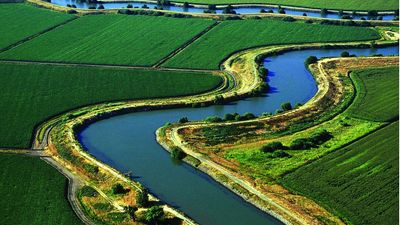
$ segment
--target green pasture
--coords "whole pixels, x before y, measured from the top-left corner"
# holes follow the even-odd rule
[[[55,169],[43,161],[36,157],[32,157],[19,154],[10,154],[0,153],[0,163],[3,167],[0,171],[0,192],[2,195],[0,199],[0,208],[1,224],[36,225],[52,225],[56,224],[65,225],[72,225],[83,224],[75,214],[72,209],[66,197],[67,185],[67,179]]]
[[[222,60],[234,52],[240,50],[252,47],[268,45],[322,42],[336,42],[355,41],[370,40],[379,38],[379,34],[374,30],[370,28],[328,25],[312,24],[308,24],[300,22],[286,22],[279,20],[263,19],[261,20],[251,20],[227,21],[223,22],[208,32],[195,42],[186,48],[163,65],[164,67],[183,68],[212,69],[217,69]]]
[[[43,9],[29,5],[25,4],[14,4],[8,3],[6,4],[0,4],[0,32],[1,36],[0,41],[0,50],[17,42],[22,40],[35,34],[46,30],[54,26],[70,19],[74,18],[74,16],[68,14],[60,13],[54,11]]]
[[[311,164],[304,166],[292,173],[284,177],[281,181],[286,187],[311,198],[317,201],[343,218],[351,224],[398,224],[399,207],[398,204],[399,195],[398,191],[399,175],[399,153],[398,149],[399,143],[399,124],[396,122],[359,140],[354,143],[335,152]]]
[[[389,121],[398,119],[399,111],[399,86],[398,88],[399,80],[399,67],[390,67],[388,68],[379,68],[365,69],[354,71],[351,76],[355,79],[358,87],[358,92],[355,100],[353,106],[350,111],[350,115],[368,120],[379,121]]]
[[[121,100],[177,96],[188,95],[207,91],[221,84],[223,78],[207,74],[184,72],[171,72],[148,70],[137,70],[102,68],[37,65],[19,65],[2,63],[0,67],[0,88],[3,92],[0,96],[0,115],[0,147],[29,148],[35,126],[53,116],[72,109],[91,104]]]
[[[212,24],[215,23],[211,20],[205,19],[160,17],[152,16],[138,16],[126,15],[108,14],[106,15],[92,15],[84,16],[65,25],[21,45],[15,48],[0,54],[0,59],[40,61],[65,62],[72,63],[132,65],[133,66],[150,66],[156,63]]]

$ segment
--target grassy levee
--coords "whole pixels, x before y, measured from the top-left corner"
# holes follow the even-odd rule
[[[399,89],[398,85],[399,81],[399,67],[390,67],[388,68],[379,68],[365,69],[353,71],[351,75],[358,87],[358,93],[354,102],[353,106],[350,111],[351,116],[368,120],[377,121],[392,121],[398,119],[399,99],[398,93]]]
[[[286,176],[281,181],[285,186],[302,194],[316,200],[342,217],[348,220],[349,224],[398,224],[398,216],[399,212],[398,203],[399,196],[398,189],[399,176],[398,172],[399,168],[399,154],[398,150],[399,140],[399,124],[396,122],[371,134],[346,147],[339,150]]]
[[[37,61],[65,62],[95,64],[110,64],[140,66],[150,66],[156,63],[215,22],[208,19],[197,19],[191,18],[183,19],[163,17],[147,16],[134,16],[109,14],[107,15],[90,15],[84,16],[64,26],[55,29],[17,47],[0,54],[0,59]]]
[[[326,0],[315,1],[311,0],[217,0],[190,0],[186,2],[192,3],[203,4],[241,4],[250,3],[270,4],[288,6],[306,7],[313,8],[321,8],[343,10],[395,10],[399,8],[399,3],[395,0],[384,1],[384,0],[373,1],[355,0],[345,1],[347,0],[338,0],[334,1]],[[187,0],[174,0],[177,2],[184,2]]]
[[[6,147],[21,148],[30,147],[30,143],[35,126],[52,116],[76,108],[95,103],[133,99],[145,99],[159,97],[182,96],[205,92],[216,87],[222,83],[222,77],[200,73],[142,70],[136,70],[86,67],[55,66],[43,65],[21,65],[0,63],[1,91],[0,102],[3,107],[0,108],[0,147]]]
[[[0,174],[0,193],[2,193],[0,200],[0,208],[1,224],[38,225],[52,225],[56,224],[69,225],[73,225],[82,224],[72,210],[65,196],[65,192],[67,183],[67,179],[48,164],[36,157],[32,157],[20,154],[10,154],[0,153],[0,163],[2,167]]]
[[[8,3],[6,4],[0,4],[0,25],[1,23],[0,30],[1,35],[0,42],[0,50],[29,37],[35,34],[46,30],[56,25],[71,19],[75,16],[67,14],[51,11],[24,4],[16,4]]]
[[[234,52],[243,49],[260,46],[269,45],[275,45],[299,43],[336,42],[371,40],[379,38],[379,34],[375,31],[369,28],[340,26],[313,24],[309,24],[298,22],[286,22],[278,20],[264,19],[261,20],[224,21],[174,57],[163,64],[164,67],[179,68],[214,69],[218,69],[220,62]]]

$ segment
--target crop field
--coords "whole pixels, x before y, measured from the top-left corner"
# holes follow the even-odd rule
[[[399,3],[395,0],[390,0],[386,1],[382,0],[375,1],[353,0],[348,1],[344,0],[335,0],[337,1],[323,0],[316,1],[310,0],[189,0],[188,2],[192,3],[203,4],[236,4],[253,3],[270,4],[286,6],[293,6],[314,8],[318,8],[352,10],[395,10],[399,8]],[[177,0],[177,2],[185,2],[185,0]]]
[[[398,119],[399,110],[399,97],[398,95],[399,89],[398,85],[399,81],[399,67],[392,67],[388,68],[378,68],[358,70],[352,73],[352,78],[357,80],[359,92],[349,113],[353,116],[365,119],[377,121],[386,121]]]
[[[0,173],[0,192],[2,196],[0,199],[0,208],[1,224],[38,225],[52,225],[56,224],[69,225],[82,224],[82,222],[77,218],[64,195],[66,190],[67,180],[63,175],[46,163],[38,158],[15,154],[8,154],[2,153],[0,156],[0,163],[2,166]]]
[[[213,75],[184,72],[171,72],[140,70],[112,69],[84,67],[75,67],[35,65],[0,64],[0,88],[3,92],[0,96],[0,104],[5,107],[0,107],[0,146],[22,148],[29,147],[34,127],[50,117],[68,110],[90,104],[120,100],[176,96],[188,95],[207,91],[221,84],[223,78]]]
[[[369,28],[311,24],[296,22],[287,22],[276,20],[264,19],[262,20],[225,21],[204,35],[198,40],[189,46],[164,64],[165,67],[182,68],[217,69],[222,60],[234,52],[239,50],[257,46],[268,45],[298,43],[329,42],[337,42],[379,39],[379,34],[375,31]]]
[[[342,217],[348,220],[353,224],[398,224],[398,216],[399,212],[398,203],[399,196],[398,191],[399,173],[399,154],[398,150],[399,140],[399,124],[396,122],[366,137],[315,162],[303,167],[288,175],[282,179],[283,184],[293,190],[316,200],[332,210]]]
[[[42,9],[32,6],[24,4],[14,4],[8,3],[6,4],[0,4],[0,31],[1,35],[0,42],[0,50],[10,45],[30,36],[45,30],[70,19],[74,18],[74,16],[62,13],[58,13],[53,11]]]
[[[197,19],[189,18],[185,19],[150,16],[137,16],[109,14],[107,15],[91,15],[82,17],[65,25],[21,45],[15,48],[0,54],[1,59],[40,61],[71,62],[77,63],[100,64],[110,64],[142,66],[149,66],[154,64],[212,24],[213,20]]]

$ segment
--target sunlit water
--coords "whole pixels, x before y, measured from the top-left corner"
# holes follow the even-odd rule
[[[173,122],[186,115],[191,120],[198,120],[215,115],[222,117],[224,114],[237,112],[241,114],[248,112],[259,114],[266,112],[274,112],[283,102],[304,103],[316,93],[317,89],[313,76],[304,68],[304,60],[312,54],[318,57],[339,56],[343,50],[304,50],[285,53],[277,56],[269,57],[265,60],[265,66],[269,69],[268,82],[271,87],[271,92],[262,97],[250,98],[225,105],[220,105],[201,108],[184,108],[133,113],[117,116],[97,122],[89,126],[78,135],[80,141],[90,154],[122,172],[132,171],[134,175],[133,179],[140,182],[163,201],[181,210],[201,224],[210,225],[253,225],[282,224],[278,220],[243,200],[212,179],[207,175],[185,164],[177,164],[172,161],[169,154],[155,141],[155,130],[168,122]],[[372,54],[399,55],[397,46],[379,49],[346,49],[352,54],[368,56]]]

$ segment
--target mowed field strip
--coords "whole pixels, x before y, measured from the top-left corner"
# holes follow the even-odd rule
[[[363,224],[370,225],[383,223],[388,224],[398,224],[398,218],[399,210],[398,206],[399,158],[399,153],[398,149],[399,143],[398,103],[399,99],[398,94],[398,67],[363,69],[354,71],[352,76],[355,80],[358,94],[353,104],[350,108],[348,115],[376,121],[398,120],[377,131],[310,164],[304,166],[284,177],[281,181],[288,188],[316,200],[330,210],[352,224]]]
[[[150,66],[156,63],[202,31],[213,24],[214,21],[207,19],[155,17],[156,16],[134,16],[111,14],[106,15],[92,15],[84,16],[61,27],[55,29],[17,47],[0,54],[0,59],[39,61],[63,62],[96,64],[109,64],[139,66]]]
[[[312,24],[307,24],[303,22],[286,22],[278,20],[265,19],[261,20],[253,20],[225,21],[220,24],[208,32],[171,59],[161,66],[163,67],[180,68],[207,69],[218,69],[220,62],[229,55],[236,51],[252,47],[268,45],[322,42],[341,42],[352,41],[371,40],[379,38],[379,34],[374,30],[370,28],[328,25]]]
[[[399,9],[399,4],[397,0],[379,0],[375,1],[355,0],[334,0],[336,1],[328,0],[320,0],[316,1],[310,0],[188,0],[190,1],[182,0],[176,0],[176,2],[185,2],[201,4],[252,4],[256,3],[263,4],[270,4],[286,6],[295,6],[300,7],[319,8],[331,9],[344,10],[394,10]]]
[[[399,158],[398,146],[399,142],[399,124],[396,122],[370,135],[363,138],[349,146],[339,150],[315,162],[301,168],[285,177],[282,181],[289,188],[318,201],[341,217],[351,221],[351,224],[363,224],[367,225],[382,224],[398,224],[398,218],[399,210],[398,206]]]
[[[399,85],[398,87],[399,79],[399,67],[390,67],[388,68],[380,68],[357,70],[351,74],[353,78],[358,86],[358,93],[354,102],[353,106],[350,111],[352,116],[373,121],[385,121],[398,120],[398,114],[399,104],[398,99]]]
[[[137,70],[67,66],[29,65],[10,64],[0,63],[0,88],[2,92],[0,99],[0,104],[7,107],[0,107],[0,147],[25,148],[30,147],[30,142],[36,125],[57,114],[76,108],[91,104],[121,100],[142,99],[189,95],[205,92],[219,86],[222,81],[221,77],[203,73],[149,70]]]
[[[69,20],[75,18],[75,16],[67,14],[61,13],[39,8],[24,4],[0,4],[0,32],[1,36],[0,41],[0,50],[9,46],[17,42],[64,22]]]
[[[73,225],[83,224],[74,213],[71,209],[64,192],[68,182],[66,178],[56,170],[46,163],[37,157],[28,156],[20,154],[16,154],[0,153],[0,163],[2,166],[0,173],[0,193],[2,193],[0,200],[1,211],[0,209],[1,224],[38,225],[52,225],[56,224],[65,225]]]

